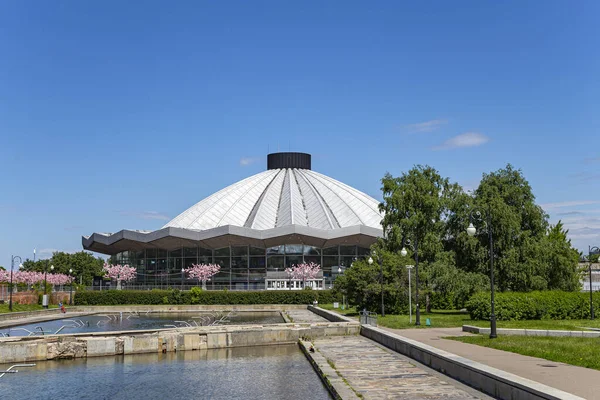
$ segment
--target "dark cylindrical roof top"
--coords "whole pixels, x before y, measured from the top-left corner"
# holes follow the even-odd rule
[[[286,168],[311,169],[311,155],[306,153],[290,152],[281,152],[275,153],[268,154],[267,165],[268,170]]]

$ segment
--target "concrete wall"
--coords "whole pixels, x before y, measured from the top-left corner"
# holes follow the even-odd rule
[[[295,343],[300,339],[306,337],[314,338],[318,337],[344,335],[358,335],[360,327],[357,323],[317,323],[315,324],[290,324],[201,327],[175,329],[155,331],[151,333],[140,334],[121,332],[112,332],[108,335],[57,335],[40,338],[22,337],[0,338],[0,360],[4,363],[47,360],[52,359],[89,357],[125,354],[177,351],[187,351],[263,345],[271,345]]]

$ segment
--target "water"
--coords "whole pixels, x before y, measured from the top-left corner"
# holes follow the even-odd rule
[[[143,399],[257,399],[314,400],[332,398],[297,345],[281,345],[157,354],[149,354],[38,362],[36,367],[20,368],[20,372],[6,375],[0,379],[0,399],[23,400],[45,399],[118,399],[128,400]],[[0,369],[8,368],[8,364],[0,364]]]
[[[134,315],[127,313],[122,313],[112,313],[69,318],[68,315],[63,319],[17,326],[40,335],[42,331],[37,327],[41,327],[46,334],[54,334],[62,325],[68,325],[59,334],[118,331],[125,330],[139,330],[169,328],[164,325],[174,325],[178,327],[195,326],[207,325],[216,320],[222,325],[267,324],[285,323],[279,312],[237,312],[232,314],[216,312],[211,313],[203,312],[169,313],[153,313]],[[1,328],[0,333],[8,333],[12,336],[29,336],[28,332],[21,330],[9,330],[9,328]],[[82,321],[83,325],[75,323],[68,320]]]

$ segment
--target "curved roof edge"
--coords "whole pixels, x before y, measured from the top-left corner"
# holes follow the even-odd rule
[[[368,247],[384,234],[382,230],[363,225],[359,225],[327,230],[299,225],[290,225],[264,230],[259,230],[231,225],[226,225],[206,230],[199,231],[180,228],[168,227],[150,232],[124,230],[111,234],[94,233],[90,236],[82,236],[82,244],[84,249],[104,254],[110,255],[129,250],[136,251],[159,248],[169,250],[173,250],[181,247],[198,246],[214,249],[235,245],[249,245],[264,248],[285,244],[304,244],[323,248],[340,244],[357,245]]]

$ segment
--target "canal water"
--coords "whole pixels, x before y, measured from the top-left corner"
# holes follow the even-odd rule
[[[32,331],[34,335],[53,334],[60,329],[60,334],[66,334],[134,330],[160,329],[164,328],[196,326],[206,326],[211,324],[226,325],[265,324],[285,323],[279,312],[247,311],[237,312],[182,312],[141,313],[137,314],[116,312],[78,317],[69,317],[67,313],[64,319],[16,326],[9,328],[0,328],[0,336],[29,336]]]
[[[278,345],[159,354],[147,354],[40,362],[33,368],[20,368],[18,373],[6,375],[0,379],[0,399],[22,400],[47,399],[120,399],[127,400],[144,399],[257,399],[314,400],[332,398],[297,345]],[[11,364],[0,364],[0,369],[4,370]]]

